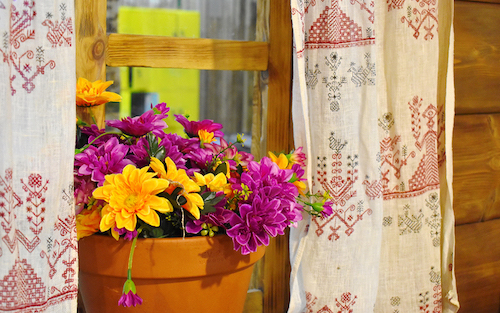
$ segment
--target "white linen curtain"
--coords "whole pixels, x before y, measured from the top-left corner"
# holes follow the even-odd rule
[[[0,312],[76,312],[76,303],[78,284],[78,261],[73,196],[73,165],[75,134],[75,70],[74,5],[72,0],[0,0],[0,224]]]
[[[456,312],[458,307],[453,264],[454,238],[454,220],[452,206],[452,161],[451,140],[454,110],[452,0],[291,0],[295,50],[293,105],[296,146],[306,146],[309,154],[308,174],[313,191],[327,191],[332,198],[334,213],[329,219],[307,218],[291,233],[291,298],[289,312],[327,313],[332,312],[405,312]]]

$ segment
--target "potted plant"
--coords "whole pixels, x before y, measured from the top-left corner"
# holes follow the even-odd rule
[[[184,116],[176,115],[176,121],[184,127],[186,136],[170,133],[164,120],[169,110],[165,103],[160,103],[140,116],[107,122],[107,126],[114,127],[118,131],[108,132],[93,125],[78,124],[75,158],[75,192],[77,231],[79,241],[81,292],[88,312],[105,312],[126,310],[122,307],[141,305],[145,312],[160,310],[168,312],[197,312],[203,309],[225,312],[237,312],[242,310],[253,264],[262,257],[271,237],[283,235],[286,228],[300,221],[304,212],[319,216],[328,216],[333,211],[327,196],[313,196],[305,192],[306,186],[304,176],[305,156],[300,148],[288,154],[271,154],[257,162],[251,154],[238,150],[236,145],[244,143],[243,137],[238,135],[236,144],[225,141],[221,125],[210,120],[190,121]],[[119,95],[104,91],[112,82],[90,82],[79,78],[77,89],[77,104],[86,106],[119,100]],[[243,286],[240,292],[236,292],[238,283]],[[134,263],[134,275],[132,280],[132,263]]]

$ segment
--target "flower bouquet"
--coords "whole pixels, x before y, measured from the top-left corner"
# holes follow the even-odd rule
[[[131,276],[132,260],[137,238],[154,238],[208,236],[222,235],[230,238],[234,249],[244,255],[257,251],[258,247],[268,245],[271,237],[283,235],[286,228],[300,221],[304,212],[318,216],[328,216],[332,211],[328,196],[315,197],[307,193],[304,176],[305,156],[300,147],[288,154],[271,154],[257,162],[251,154],[238,150],[237,145],[244,145],[243,135],[238,135],[236,143],[228,143],[224,138],[221,125],[210,120],[190,121],[185,116],[175,115],[176,121],[184,127],[185,137],[169,132],[165,119],[169,111],[165,103],[159,103],[140,116],[108,121],[107,125],[118,130],[108,132],[93,125],[84,125],[80,121],[77,131],[77,145],[75,157],[75,192],[77,231],[78,239],[98,233],[110,235],[118,241],[132,240],[128,266],[128,274],[124,284],[121,298],[116,300],[121,306],[135,306],[143,303]],[[79,79],[77,98],[77,103],[89,105],[92,100],[108,97],[116,101],[118,96],[104,91],[111,82],[94,83]],[[309,202],[311,198],[316,198],[316,202]]]

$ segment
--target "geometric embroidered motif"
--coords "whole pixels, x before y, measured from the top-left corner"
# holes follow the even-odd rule
[[[318,167],[316,180],[328,194],[333,205],[331,216],[325,219],[315,217],[311,219],[317,228],[315,232],[319,238],[328,228],[331,232],[327,239],[331,240],[338,240],[340,237],[339,231],[343,231],[349,237],[354,231],[354,225],[361,220],[365,214],[372,215],[372,209],[365,209],[363,201],[359,201],[356,205],[352,204],[346,208],[347,202],[357,194],[353,184],[358,180],[358,159],[358,155],[347,156],[347,163],[342,167],[342,149],[349,143],[336,138],[333,131],[329,139],[330,143],[329,147],[333,150],[331,168],[328,172],[333,173],[333,175],[329,180],[327,177],[327,157],[318,157]],[[347,167],[346,176],[342,173]]]
[[[408,6],[406,16],[401,16],[401,22],[407,24],[409,28],[414,30],[413,37],[418,39],[421,33],[422,27],[425,32],[424,39],[426,40],[430,40],[434,38],[434,27],[437,34],[438,30],[437,7],[436,0],[414,0],[418,3],[414,7]],[[397,9],[402,9],[402,5],[404,1],[398,0],[394,7],[394,3],[389,3],[389,0],[388,0],[389,6],[389,11],[391,7]]]
[[[0,308],[4,310],[11,310],[23,308],[27,306],[36,305],[45,302],[46,292],[46,288],[41,280],[34,271],[30,264],[28,264],[26,259],[21,260],[16,260],[14,265],[7,275],[0,281]]]
[[[35,31],[33,26],[33,22],[38,13],[35,10],[35,1],[29,1],[27,0],[22,2],[22,6],[19,10],[16,5],[12,4],[10,14],[11,18],[9,31],[3,34],[4,38],[0,50],[0,56],[3,62],[8,64],[11,68],[10,81],[11,95],[15,95],[17,91],[14,85],[17,81],[15,80],[21,80],[18,84],[29,93],[33,91],[35,87],[34,81],[37,76],[44,75],[47,68],[54,69],[56,65],[54,60],[45,61],[45,50],[43,46],[39,46],[34,49],[21,49],[24,42],[35,39]],[[70,39],[68,42],[68,33],[72,31],[71,19],[67,19],[60,23],[53,24],[47,35],[47,37],[53,45],[71,45]],[[51,24],[45,23],[50,28]]]
[[[312,24],[309,29],[308,36],[305,43],[306,49],[339,48],[358,46],[370,45],[375,43],[375,39],[371,31],[365,36],[361,27],[341,9],[338,3],[339,0],[332,0],[330,8],[327,5],[318,18]],[[359,5],[369,13],[368,20],[373,24],[373,12],[369,10],[365,3]],[[351,4],[360,3],[355,0],[350,0]]]
[[[403,137],[398,134],[391,135],[390,129],[395,124],[391,112],[386,113],[379,120],[379,126],[385,131],[386,135],[380,142],[380,172],[382,177],[379,181],[366,179],[363,183],[366,187],[366,193],[371,199],[383,196],[384,200],[413,197],[420,195],[430,190],[439,188],[439,169],[437,148],[438,136],[436,125],[437,108],[431,104],[424,107],[422,99],[415,95],[408,103],[411,114],[411,131],[413,136],[415,149],[402,143]],[[402,177],[403,168],[410,165],[410,159],[420,159],[411,177]],[[423,119],[427,122],[422,123]]]

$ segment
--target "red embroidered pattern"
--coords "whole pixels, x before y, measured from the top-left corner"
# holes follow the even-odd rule
[[[335,313],[354,313],[352,307],[356,302],[357,296],[352,297],[352,293],[346,292],[341,295],[340,300],[337,298],[335,298],[335,304],[338,309]],[[306,291],[306,299],[307,303],[306,306],[307,310],[306,313],[314,313],[313,307],[317,301],[317,297],[313,296],[311,293]],[[327,306],[329,305],[325,305],[315,313],[334,313],[334,311]]]
[[[42,251],[40,255],[43,258],[47,258],[48,265],[50,266],[49,277],[53,278],[57,271],[56,266],[59,261],[67,267],[61,276],[65,278],[65,282],[68,286],[63,289],[63,291],[68,288],[72,287],[77,274],[73,267],[77,259],[69,254],[70,250],[78,251],[76,231],[75,216],[71,215],[62,220],[59,216],[54,226],[54,230],[59,231],[61,239],[55,239],[47,251]],[[53,286],[51,293],[58,291]],[[65,259],[63,258],[65,254],[69,256]]]
[[[343,142],[335,138],[335,134],[331,132],[330,141],[330,148],[335,152],[332,156],[331,171],[334,174],[330,180],[327,179],[327,170],[326,157],[318,158],[317,180],[324,190],[328,192],[334,205],[333,212],[331,216],[325,219],[315,217],[312,219],[317,228],[315,233],[319,237],[324,233],[324,229],[328,224],[331,233],[328,237],[329,240],[337,240],[341,237],[338,232],[342,227],[345,227],[344,233],[349,236],[354,232],[354,225],[361,220],[365,214],[372,215],[372,209],[364,209],[362,200],[356,205],[352,204],[346,210],[347,201],[356,196],[357,192],[354,188],[354,184],[358,178],[357,174],[358,172],[357,168],[358,164],[357,159],[357,155],[347,157],[348,161],[347,166],[347,176],[342,176],[342,157],[341,150],[347,145],[347,141]]]
[[[374,44],[374,38],[372,30],[364,37],[362,28],[344,12],[340,8],[337,0],[332,0],[331,7],[326,6],[318,18],[312,24],[309,29],[309,35],[304,46],[309,49],[332,48],[338,48],[369,45]],[[360,4],[362,9],[370,13],[368,20],[373,24],[374,14],[364,3],[356,0],[350,0],[351,4]],[[371,6],[374,6],[372,1]]]
[[[24,0],[19,10],[13,3],[10,7],[10,29],[4,33],[4,38],[0,54],[4,63],[6,63],[13,68],[10,78],[11,95],[15,95],[17,91],[14,86],[16,79],[22,78],[20,84],[27,93],[31,93],[35,87],[34,81],[37,76],[44,75],[47,68],[54,69],[56,65],[54,60],[45,61],[45,51],[41,45],[35,49],[21,49],[24,42],[35,39],[35,30],[33,26],[33,21],[37,13],[35,9],[35,1]],[[72,18],[53,23],[47,19],[41,24],[49,27],[47,38],[53,47],[64,45],[65,46],[71,45],[71,39],[70,34],[73,33]],[[65,5],[62,9],[65,9]]]
[[[31,265],[27,263],[26,259],[21,260],[17,260],[9,272],[0,282],[0,308],[6,310],[11,310],[23,308],[45,302],[46,292],[46,288],[42,281],[35,272]]]
[[[409,147],[400,145],[402,140],[401,135],[389,136],[389,129],[393,126],[393,121],[385,120],[379,120],[379,125],[387,131],[388,136],[382,139],[380,143],[381,171],[382,178],[380,181],[376,180],[371,181],[367,179],[363,182],[366,187],[366,194],[372,199],[382,195],[385,200],[396,198],[405,198],[418,196],[430,190],[439,189],[439,176],[438,167],[437,144],[438,135],[436,130],[435,123],[437,110],[435,105],[429,104],[421,115],[421,109],[423,100],[416,95],[408,104],[412,115],[411,119],[413,138],[414,136],[416,150],[409,151]],[[401,174],[402,167],[408,166],[410,158],[416,158],[420,158],[418,165],[413,174],[406,182]],[[427,120],[424,131],[421,123],[422,117]]]
[[[409,28],[413,29],[414,33],[413,35],[417,40],[421,34],[422,28],[425,33],[424,38],[426,40],[431,40],[434,36],[433,32],[435,26],[435,32],[438,33],[438,24],[437,13],[436,0],[415,0],[419,7],[413,7],[413,9],[409,9],[407,16],[403,16],[400,21],[407,24]]]
[[[4,178],[0,176],[0,187],[3,187],[0,191],[0,217],[2,220],[0,224],[4,230],[6,234],[1,239],[6,243],[9,250],[13,253],[15,249],[16,237],[16,230],[13,231],[13,224],[15,217],[14,213],[14,209],[15,209],[23,204],[23,202],[19,196],[14,192],[12,184],[12,169],[8,168],[5,172],[5,176]]]

